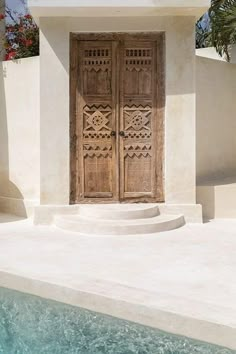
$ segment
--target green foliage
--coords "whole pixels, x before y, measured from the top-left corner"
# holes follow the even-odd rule
[[[230,61],[230,49],[233,44],[236,44],[236,0],[212,0],[212,4],[209,13],[210,18],[211,22],[211,33],[212,43],[215,47],[217,51],[221,56],[225,55],[227,60]]]
[[[232,45],[236,44],[236,0],[212,0],[210,8],[208,12],[209,20],[209,26],[204,26],[203,19],[202,17],[196,24],[196,48],[202,48],[210,46],[214,46],[219,54],[222,56],[225,56],[228,61],[230,60],[230,50]]]
[[[196,48],[204,48],[212,46],[211,34],[209,30],[209,28],[204,25],[203,24],[203,17],[197,22],[196,27]]]

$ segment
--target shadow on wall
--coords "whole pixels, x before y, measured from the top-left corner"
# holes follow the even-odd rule
[[[23,196],[22,194],[15,184],[11,182],[10,178],[9,155],[9,148],[8,125],[7,104],[6,100],[4,80],[7,76],[7,72],[4,67],[4,63],[0,61],[0,213],[7,213],[20,214],[22,216],[26,217],[26,210],[24,205]],[[14,212],[14,199],[17,200],[17,211]],[[0,223],[5,222],[1,218]],[[20,157],[20,150],[19,152],[19,159]],[[11,103],[14,104],[14,101]]]
[[[236,109],[235,97],[236,91],[236,85],[235,81],[236,71],[236,64],[227,63],[220,59],[213,48],[206,49],[201,49],[197,51],[196,65],[197,73],[196,77],[197,89],[197,137],[196,141],[197,173],[197,203],[202,204],[204,219],[225,218],[236,218],[236,141],[235,137],[236,127],[235,113]]]
[[[197,187],[197,201],[202,205],[203,211],[203,216],[204,222],[208,222],[216,217],[215,206],[216,202],[215,193],[215,186],[200,186],[202,187]]]
[[[197,147],[197,185],[203,185],[208,181],[222,180],[227,177],[236,176],[236,141],[235,137],[236,127],[235,113],[236,107],[235,101],[236,87],[235,83],[236,65],[227,63],[222,61],[204,57],[199,55],[196,59],[196,63],[197,73],[196,77],[197,95]]]

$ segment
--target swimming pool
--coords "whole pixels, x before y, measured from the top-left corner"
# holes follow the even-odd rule
[[[104,315],[99,314],[83,309],[29,295],[6,289],[0,287],[0,353],[7,354],[148,354],[231,354],[236,352],[231,350],[200,342],[190,339],[165,333],[154,329]]]

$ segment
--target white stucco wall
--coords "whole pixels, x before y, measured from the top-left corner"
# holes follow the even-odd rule
[[[28,0],[28,5],[32,14],[36,17],[66,17],[74,17],[78,16],[82,17],[115,16],[173,16],[183,16],[183,15],[200,17],[210,6],[210,0],[132,0],[85,0],[87,1],[79,0]]]
[[[196,66],[197,74],[197,145],[197,183],[201,185],[208,181],[224,179],[225,177],[236,176],[236,87],[236,64],[230,64],[224,61],[218,56],[213,48],[197,50]]]
[[[82,31],[91,32],[116,31],[166,31],[166,92],[167,96],[166,105],[165,130],[165,199],[167,203],[180,204],[194,204],[196,199],[195,179],[196,175],[195,146],[195,42],[195,17],[137,17],[109,18],[40,18],[41,39],[40,80],[41,84],[41,127],[40,131],[41,151],[41,204],[69,204],[69,198],[70,175],[69,166],[69,33]]]
[[[39,176],[40,172],[39,163],[39,64],[39,57],[35,57],[14,61],[4,62],[0,63],[0,212],[11,212],[20,215],[30,215],[32,205],[38,204],[39,200]]]

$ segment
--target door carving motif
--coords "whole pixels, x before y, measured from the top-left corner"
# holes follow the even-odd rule
[[[90,34],[72,35],[71,72],[71,203],[79,202],[146,201],[163,201],[163,150],[165,93],[164,88],[164,34],[160,33],[135,35],[127,34]]]

